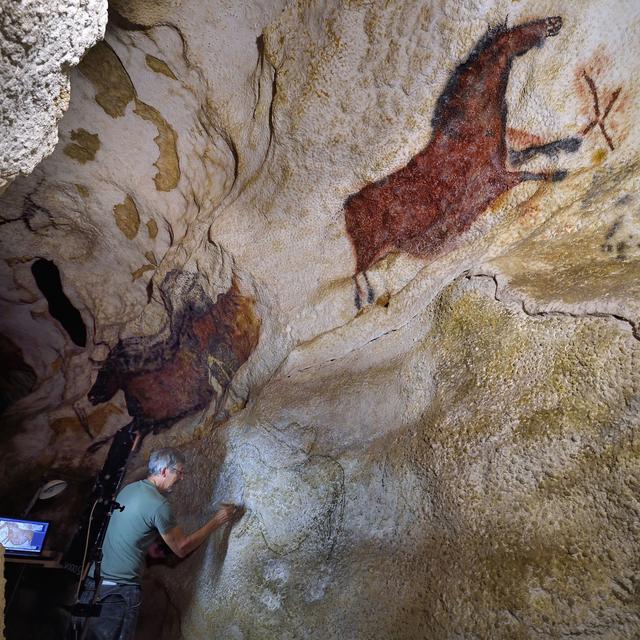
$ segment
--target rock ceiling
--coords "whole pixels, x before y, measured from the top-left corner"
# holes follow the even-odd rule
[[[637,528],[640,484],[640,167],[638,38],[640,7],[631,0],[556,1],[294,2],[112,1],[104,41],[105,3],[58,1],[48,11],[17,13],[15,33],[1,32],[2,51],[13,51],[5,74],[22,93],[4,92],[0,177],[8,183],[1,200],[0,323],[3,495],[17,506],[33,492],[33,473],[53,468],[90,479],[103,462],[108,438],[133,420],[148,436],[131,474],[141,471],[145,452],[161,443],[182,446],[193,460],[189,477],[177,492],[179,516],[191,527],[221,499],[243,502],[249,511],[226,543],[218,541],[174,568],[154,568],[146,591],[166,602],[164,618],[143,615],[144,634],[158,638],[556,638],[566,635],[618,639],[640,635],[640,546]],[[26,32],[35,33],[33,47],[15,48]]]

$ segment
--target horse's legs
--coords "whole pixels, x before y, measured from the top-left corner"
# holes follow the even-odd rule
[[[369,281],[366,271],[363,272],[363,273],[365,281],[367,285],[367,300],[368,304],[370,304],[374,302],[374,291]]]
[[[526,181],[543,181],[556,182],[564,180],[567,175],[567,170],[558,170],[556,171],[552,171],[539,173],[527,172],[527,171],[511,173],[508,175],[517,177],[519,182]]]
[[[362,273],[367,286],[367,304],[370,304],[374,302],[374,291],[371,285],[367,275],[366,271],[355,273],[353,277],[355,285],[355,297],[354,299],[356,308],[361,310],[362,306],[363,294],[362,288],[359,283],[358,278],[359,273]]]
[[[358,272],[353,277],[354,282],[355,286],[355,295],[354,300],[356,308],[359,310],[362,308],[362,294],[360,285],[358,281]]]
[[[509,150],[508,155],[510,163],[515,166],[520,165],[538,155],[544,155],[548,157],[557,156],[558,152],[574,153],[580,148],[582,141],[581,137],[574,136],[572,137],[564,138],[547,143],[533,146],[520,150]]]

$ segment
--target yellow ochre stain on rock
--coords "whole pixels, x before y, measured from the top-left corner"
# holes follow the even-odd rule
[[[126,237],[130,240],[134,239],[138,232],[140,224],[140,217],[135,203],[131,196],[127,195],[125,199],[121,204],[115,205],[113,210],[116,223],[118,227]]]
[[[158,226],[155,220],[151,219],[152,220],[147,221],[146,225],[149,238],[154,240],[157,236],[158,232]]]
[[[132,281],[134,281],[140,278],[145,272],[155,270],[156,266],[149,264],[147,264],[142,266],[133,272],[132,273]]]
[[[109,419],[113,415],[123,415],[122,409],[115,405],[108,403],[98,407],[91,413],[87,417],[87,424],[89,429],[94,437],[100,435]],[[53,420],[49,425],[50,429],[58,436],[68,435],[83,432],[84,428],[77,416],[69,416]]]
[[[177,186],[180,176],[180,170],[176,144],[177,134],[157,109],[139,100],[132,82],[121,61],[112,48],[104,41],[99,43],[89,51],[79,66],[80,71],[92,84],[96,91],[95,100],[107,114],[114,118],[118,118],[124,116],[128,103],[135,101],[134,113],[155,126],[159,134],[154,139],[159,151],[159,156],[154,165],[159,170],[154,178],[157,191],[169,191]]]
[[[174,9],[182,3],[175,3],[175,0],[153,0],[153,2],[133,2],[130,0],[111,0],[108,8],[132,23],[146,27],[150,27],[161,24],[166,24],[174,14]]]
[[[146,54],[145,61],[148,67],[153,71],[164,75],[174,80],[178,80],[177,79],[170,67],[164,61],[149,54]]]
[[[180,176],[180,170],[176,144],[177,134],[162,116],[159,111],[136,98],[134,112],[145,120],[150,122],[156,126],[158,133],[154,140],[158,147],[160,155],[154,164],[158,170],[154,180],[157,191],[169,191],[177,186]]]
[[[72,130],[70,136],[74,142],[66,145],[63,150],[65,154],[83,164],[89,161],[93,161],[100,146],[100,142],[98,134],[93,134],[82,128],[76,130]]]
[[[132,82],[114,51],[106,42],[102,41],[89,50],[78,67],[82,74],[89,80],[96,90],[95,100],[107,114],[114,118],[118,118],[124,115],[126,107],[135,97],[135,92]]]

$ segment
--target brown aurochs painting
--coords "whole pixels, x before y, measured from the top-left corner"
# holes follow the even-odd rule
[[[101,367],[96,380],[89,393],[89,399],[94,404],[106,402],[121,388],[124,392],[127,408],[139,431],[144,433],[168,428],[184,417],[204,410],[213,402],[219,405],[236,372],[252,353],[259,339],[260,321],[254,310],[254,301],[241,293],[235,278],[227,292],[221,293],[214,302],[204,291],[198,274],[176,270],[169,272],[160,286],[160,292],[168,315],[166,336],[149,336],[133,337],[119,341]]]
[[[561,151],[574,153],[581,145],[581,137],[571,137],[516,151],[508,151],[506,141],[507,110],[505,97],[512,61],[532,48],[542,46],[546,38],[558,34],[562,26],[561,17],[549,17],[510,28],[501,26],[491,29],[476,46],[466,61],[456,68],[437,102],[432,121],[433,132],[429,144],[403,168],[350,196],[344,204],[346,227],[355,252],[355,305],[360,309],[364,301],[359,275],[363,276],[367,290],[366,302],[373,302],[374,294],[366,273],[373,264],[391,252],[405,252],[420,257],[430,257],[442,252],[483,213],[498,196],[525,180],[562,180],[567,173],[563,171],[533,172],[507,170],[507,159],[514,165],[521,164],[537,154],[554,155]]]

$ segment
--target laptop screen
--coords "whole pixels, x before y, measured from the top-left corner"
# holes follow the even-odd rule
[[[0,516],[0,543],[5,549],[7,555],[38,556],[42,551],[44,547],[44,542],[49,526],[48,522],[17,519]]]

